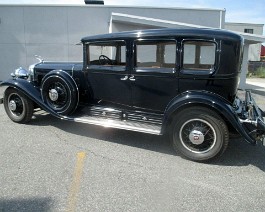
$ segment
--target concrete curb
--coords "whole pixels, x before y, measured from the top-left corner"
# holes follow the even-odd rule
[[[265,96],[265,91],[261,90],[250,89],[252,93],[254,93],[260,95]]]
[[[248,89],[252,91],[252,93],[257,94],[263,96],[265,96],[265,79],[263,78],[247,78],[246,81],[245,89]]]

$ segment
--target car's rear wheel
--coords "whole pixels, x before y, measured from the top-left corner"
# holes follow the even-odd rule
[[[33,106],[33,102],[26,96],[20,91],[13,88],[8,88],[5,90],[4,97],[4,107],[7,114],[11,120],[17,123],[26,123],[30,121],[32,117],[34,107]]]
[[[62,77],[57,75],[51,75],[44,79],[42,83],[41,90],[42,97],[44,102],[57,113],[64,115],[70,114],[76,108],[77,102],[77,98],[76,87],[71,83]]]
[[[183,110],[181,113],[177,114],[173,122],[172,128],[172,132],[173,146],[175,150],[179,152],[186,157],[192,160],[197,161],[205,161],[216,157],[222,154],[225,150],[228,144],[229,138],[229,133],[226,125],[222,118],[213,111],[203,107],[193,107]]]

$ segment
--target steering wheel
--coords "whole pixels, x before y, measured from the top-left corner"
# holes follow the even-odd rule
[[[99,61],[100,65],[112,65],[112,60],[105,55],[100,55],[99,57]]]

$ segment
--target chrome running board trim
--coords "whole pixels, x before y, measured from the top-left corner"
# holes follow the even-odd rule
[[[80,117],[63,117],[63,119],[81,123],[91,124],[94,125],[101,126],[109,128],[114,128],[127,130],[134,131],[151,134],[160,135],[161,135],[161,126],[159,125],[153,125],[144,123],[140,123],[126,120],[116,120],[104,118],[88,116],[82,116]]]

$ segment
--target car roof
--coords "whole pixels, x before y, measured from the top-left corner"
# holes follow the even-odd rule
[[[173,37],[171,38],[180,37],[204,38],[222,39],[239,41],[244,39],[239,35],[230,31],[219,29],[199,28],[177,29],[167,28],[163,28],[161,29],[156,29],[142,30],[130,31],[113,33],[88,36],[81,39],[81,42],[85,43],[89,42],[122,39],[129,39],[152,38],[159,38],[168,37],[166,38]]]

